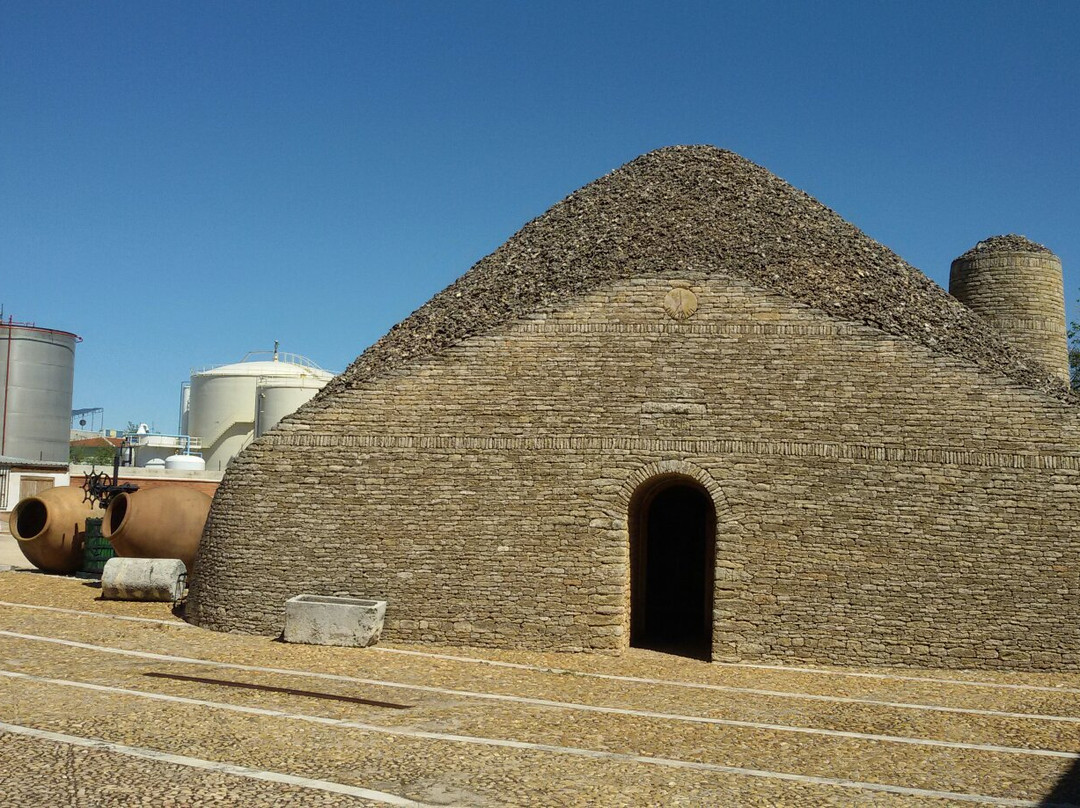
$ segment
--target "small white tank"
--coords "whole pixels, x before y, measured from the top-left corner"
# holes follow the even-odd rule
[[[256,413],[255,436],[260,437],[275,426],[284,417],[294,412],[326,385],[327,380],[302,377],[294,378],[259,378],[256,390],[257,409]]]
[[[205,470],[206,466],[205,460],[200,456],[196,455],[174,454],[164,459],[164,468],[171,470],[181,470],[200,471]]]
[[[143,467],[149,469],[163,469],[167,468],[167,460],[160,458],[152,458],[145,463]]]

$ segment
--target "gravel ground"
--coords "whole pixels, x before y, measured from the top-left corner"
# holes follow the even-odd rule
[[[199,808],[203,806],[240,805],[256,807],[301,806],[306,808],[379,806],[376,802],[286,785],[269,784],[222,773],[201,771],[178,765],[139,760],[97,749],[88,749],[0,733],[0,803],[30,808],[34,806],[131,806],[141,808],[151,805],[161,808]]]
[[[1016,674],[870,669],[857,672],[1042,687],[1048,690],[998,687],[706,664],[633,649],[619,656],[549,654],[463,649],[349,649],[286,645],[257,636],[216,634],[178,622],[167,605],[99,601],[97,590],[84,581],[24,572],[0,572],[0,601],[170,621],[145,624],[0,604],[0,659],[0,671],[57,680],[0,677],[0,722],[365,788],[437,805],[929,805],[972,804],[923,794],[896,794],[719,770],[728,767],[1011,799],[1036,803],[1064,780],[1070,781],[1075,759],[694,722],[694,717],[1069,752],[1080,748],[1080,675]],[[0,805],[168,805],[231,804],[366,805],[367,800],[155,761],[0,732]],[[126,656],[10,636],[12,632],[163,655],[354,677],[368,682],[190,664],[171,659]],[[1068,721],[981,715],[875,704],[864,701],[1060,716]],[[563,706],[484,699],[459,691],[561,702]],[[475,739],[553,745],[562,750],[494,746]],[[433,657],[434,653],[533,667],[525,668]],[[655,715],[613,714],[587,709],[598,707],[650,712]],[[214,704],[151,700],[132,691]],[[117,690],[86,690],[58,682],[90,683]],[[860,702],[810,700],[798,694],[865,700]],[[772,690],[771,696],[716,688]],[[638,677],[654,681],[613,680],[610,676]]]

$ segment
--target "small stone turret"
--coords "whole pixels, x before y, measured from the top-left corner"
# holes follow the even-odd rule
[[[1069,371],[1062,270],[1060,259],[1048,248],[1019,235],[1001,235],[984,239],[952,262],[949,287],[950,293],[997,328],[1014,347],[1038,362],[1054,375],[1068,383]]]

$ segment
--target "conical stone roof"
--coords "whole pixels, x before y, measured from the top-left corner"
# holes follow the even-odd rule
[[[989,237],[980,241],[960,256],[961,260],[983,255],[995,253],[1010,253],[1019,252],[1023,253],[1054,254],[1048,247],[1033,241],[1022,235],[1016,234],[1003,234]]]
[[[911,265],[810,196],[737,154],[709,146],[674,146],[647,153],[577,191],[534,220],[381,338],[322,391],[318,401],[327,403],[336,391],[356,386],[516,318],[540,311],[564,307],[576,297],[620,279],[692,272],[738,277],[844,320],[859,321],[968,361],[1058,398],[1073,398],[1059,379],[1005,343],[999,333]]]

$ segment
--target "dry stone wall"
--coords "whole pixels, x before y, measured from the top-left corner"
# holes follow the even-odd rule
[[[385,639],[389,641],[617,652],[627,646],[630,600],[627,502],[636,484],[662,468],[699,479],[713,496],[717,518],[713,659],[1033,668],[1080,668],[1080,502],[1080,414],[1075,407],[957,358],[862,324],[838,319],[732,277],[681,275],[630,279],[567,302],[566,308],[521,318],[310,405],[236,459],[217,493],[195,571],[189,614],[212,629],[278,633],[286,599],[302,592],[387,599]]]
[[[1046,248],[1033,244],[1024,251],[995,248],[992,238],[987,249],[974,249],[953,261],[950,276],[950,292],[995,327],[1013,346],[1034,359],[1064,382],[1069,381],[1069,368],[1062,269],[1060,260]]]

